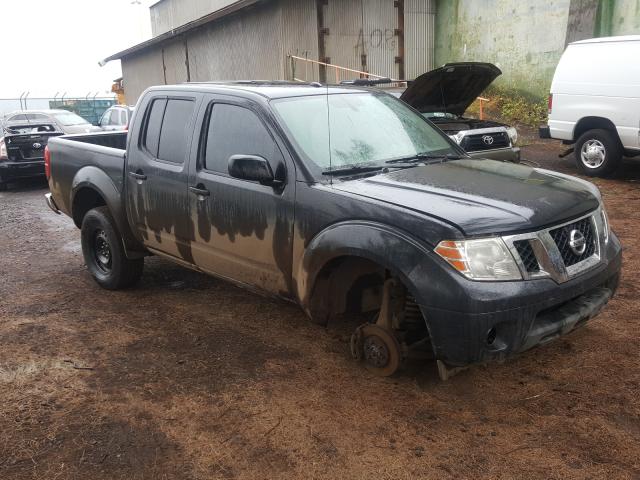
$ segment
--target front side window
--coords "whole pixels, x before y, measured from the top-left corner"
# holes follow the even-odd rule
[[[204,161],[204,167],[208,170],[221,173],[228,173],[228,161],[231,156],[241,154],[258,155],[272,162],[276,161],[282,157],[279,149],[265,126],[256,114],[251,109],[229,104],[216,104],[212,106],[207,130]]]
[[[457,153],[442,133],[401,102],[389,95],[369,93],[346,93],[288,98],[272,101],[273,106],[296,143],[305,156],[321,169],[326,170],[357,165],[383,165],[386,161],[423,154],[436,154]]]
[[[159,159],[179,164],[184,163],[187,155],[188,140],[190,136],[191,121],[195,108],[195,102],[190,100],[176,99],[168,99],[162,123],[159,142],[158,155]]]

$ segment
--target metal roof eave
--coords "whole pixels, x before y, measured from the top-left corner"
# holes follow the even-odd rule
[[[194,20],[174,29],[157,36],[103,59],[98,63],[102,66],[111,61],[120,59],[145,50],[146,49],[172,39],[202,26],[213,21],[217,20],[264,0],[238,0],[233,4]]]

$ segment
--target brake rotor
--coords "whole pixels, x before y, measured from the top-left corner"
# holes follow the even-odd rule
[[[366,324],[358,329],[359,339],[358,343],[360,347],[359,352],[365,363],[366,368],[371,372],[380,376],[389,376],[394,374],[400,366],[402,357],[400,344],[391,332],[375,324]]]

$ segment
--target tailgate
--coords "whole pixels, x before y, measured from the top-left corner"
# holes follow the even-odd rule
[[[44,149],[48,142],[49,138],[62,135],[62,132],[36,132],[38,133],[5,134],[4,138],[8,157],[10,161],[18,162],[25,161],[40,161],[44,160]]]

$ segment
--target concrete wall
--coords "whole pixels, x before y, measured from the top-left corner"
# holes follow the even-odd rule
[[[487,61],[495,64],[504,72],[494,85],[540,100],[546,98],[556,66],[568,42],[600,36],[634,34],[640,34],[640,0],[556,0],[529,2],[510,0],[437,0],[435,57],[437,65],[457,61]]]
[[[437,65],[455,61],[484,61],[493,63],[503,70],[503,74],[494,84],[539,97],[546,96],[555,67],[564,48],[570,0],[552,0],[545,2],[527,2],[508,0],[439,0],[436,17],[436,37],[435,56]]]

